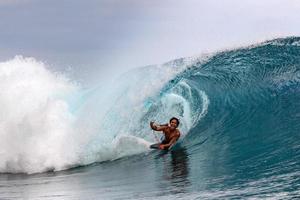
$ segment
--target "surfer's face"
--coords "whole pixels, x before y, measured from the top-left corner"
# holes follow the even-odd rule
[[[170,127],[176,129],[178,125],[177,124],[177,120],[174,119],[170,121]]]

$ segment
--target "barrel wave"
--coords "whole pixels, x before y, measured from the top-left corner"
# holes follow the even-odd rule
[[[126,79],[119,82],[128,89],[119,89],[113,91],[123,91],[123,95],[117,92],[117,106],[110,107],[110,113],[106,116],[123,125],[117,127],[117,139],[123,141],[122,134],[125,133],[151,142],[155,142],[153,135],[149,133],[149,121],[154,120],[165,123],[172,115],[180,118],[182,135],[181,139],[172,151],[175,156],[189,160],[191,170],[188,182],[193,183],[189,188],[193,191],[203,191],[194,195],[192,191],[187,198],[233,198],[237,197],[274,198],[289,198],[298,196],[300,187],[299,173],[300,167],[300,64],[300,38],[294,37],[267,41],[260,44],[237,49],[218,52],[208,56],[179,59],[160,66],[150,66],[132,71],[125,75]],[[125,145],[121,152],[127,151],[131,147]],[[120,143],[130,144],[130,139]],[[185,165],[183,172],[188,170]],[[120,155],[127,156],[128,152]],[[185,178],[179,181],[186,182]]]
[[[217,53],[203,63],[195,63],[178,75],[173,81],[169,82],[170,85],[175,85],[183,81],[192,88],[205,92],[210,102],[207,113],[201,120],[196,121],[181,145],[187,148],[194,165],[208,163],[208,168],[204,167],[198,170],[206,169],[210,173],[209,178],[228,176],[221,185],[232,184],[231,195],[240,194],[265,198],[268,197],[286,198],[290,195],[294,197],[299,190],[300,146],[300,38],[294,37],[268,41],[261,44],[239,49]],[[229,197],[225,193],[215,194],[220,197]],[[209,184],[213,188],[215,183]],[[196,179],[202,177],[192,177]]]
[[[52,170],[56,171],[103,161],[121,162],[113,160],[137,154],[151,155],[148,145],[156,141],[149,127],[149,122],[154,120],[158,123],[165,123],[174,115],[182,121],[180,127],[182,137],[172,151],[188,159],[191,165],[189,180],[192,184],[188,198],[193,198],[194,191],[202,191],[201,196],[198,192],[196,197],[209,198],[229,198],[238,196],[262,198],[272,197],[285,198],[299,195],[300,185],[300,37],[289,37],[269,41],[251,46],[218,52],[205,56],[178,59],[162,65],[148,66],[132,70],[122,76],[112,84],[100,84],[91,89],[84,89],[68,79],[47,70],[43,64],[31,59],[16,58],[0,66],[2,92],[0,101],[6,106],[2,108],[0,128],[2,139],[0,172],[20,173],[34,173]],[[32,76],[38,71],[43,78],[37,79]],[[27,69],[20,74],[20,68],[25,62]],[[19,103],[19,96],[24,99],[17,109],[13,106]],[[11,70],[7,70],[7,65],[12,65]],[[24,78],[20,81],[21,74]],[[6,88],[13,85],[11,89]]]

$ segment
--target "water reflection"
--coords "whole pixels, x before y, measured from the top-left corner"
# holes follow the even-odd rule
[[[189,178],[189,160],[187,152],[185,148],[182,148],[167,152],[162,152],[158,155],[159,159],[158,159],[162,164],[162,172],[161,177],[163,180],[159,182],[159,187],[164,188],[167,193],[171,192],[172,194],[177,193],[183,193],[187,192],[187,189],[191,184],[188,178]]]

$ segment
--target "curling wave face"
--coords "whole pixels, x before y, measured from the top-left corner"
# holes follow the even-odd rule
[[[112,84],[106,83],[88,90],[84,90],[60,74],[49,71],[45,65],[33,59],[18,57],[0,65],[0,87],[1,115],[0,133],[2,138],[0,148],[1,159],[0,164],[1,172],[17,172],[32,173],[50,170],[56,170],[108,160],[148,151],[147,146],[155,140],[149,129],[149,121],[155,120],[159,123],[165,123],[171,116],[180,117],[183,136],[180,142],[181,147],[187,148],[192,166],[197,166],[200,159],[219,167],[214,171],[215,176],[234,173],[237,179],[249,178],[270,177],[275,174],[292,174],[299,171],[300,149],[299,141],[300,99],[300,38],[286,38],[269,41],[253,46],[218,53],[205,57],[179,59],[162,65],[149,66],[129,71]],[[196,175],[191,178],[204,178]]]
[[[268,191],[285,192],[293,187],[292,191],[299,190],[299,180],[295,174],[299,175],[300,157],[300,147],[299,143],[300,133],[300,38],[293,37],[268,41],[261,44],[239,49],[217,53],[204,63],[196,63],[177,76],[178,81],[184,79],[192,87],[205,92],[210,101],[208,112],[204,118],[196,123],[182,143],[191,152],[192,164],[197,165],[202,159],[203,163],[212,163],[204,174],[215,177],[230,177],[227,184],[239,187],[253,188],[249,184],[258,184],[252,192],[258,194]],[[276,189],[272,188],[275,179],[280,179],[285,176],[280,184],[276,184]],[[252,191],[245,190],[245,195]],[[195,176],[194,178],[204,178]]]

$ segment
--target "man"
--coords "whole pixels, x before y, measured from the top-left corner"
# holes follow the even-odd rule
[[[158,148],[164,150],[165,150],[169,149],[172,145],[176,143],[180,136],[180,132],[177,128],[179,125],[179,119],[172,117],[169,122],[169,124],[161,125],[158,126],[153,123],[155,122],[150,122],[150,126],[153,130],[158,131],[162,131],[165,136],[165,139],[159,144]],[[155,148],[153,145],[152,148]]]

